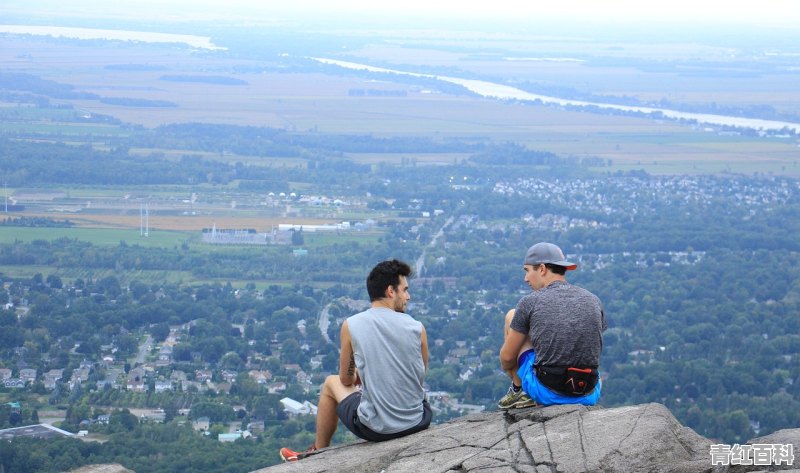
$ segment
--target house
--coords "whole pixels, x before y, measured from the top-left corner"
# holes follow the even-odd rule
[[[452,349],[447,353],[451,356],[458,358],[462,358],[468,355],[469,353],[469,349],[465,347],[461,347],[463,348],[456,348]]]
[[[473,377],[474,373],[474,372],[471,368],[467,368],[467,369],[463,371],[459,374],[459,378],[464,381],[468,381],[469,380]]]
[[[156,393],[157,392],[171,391],[173,390],[173,386],[171,381],[167,380],[157,380],[156,379],[154,388]]]
[[[273,383],[268,386],[268,393],[273,394],[275,394],[286,391],[287,386],[285,382],[275,382],[277,383]]]
[[[272,373],[268,370],[252,370],[248,372],[251,379],[260,385],[265,385],[272,377]]]
[[[97,381],[96,384],[98,389],[105,389],[106,386],[108,386],[112,389],[118,389],[119,387],[118,378],[123,374],[124,370],[121,368],[112,367],[107,369],[105,379]]]
[[[210,425],[210,419],[207,417],[200,417],[193,422],[193,428],[196,430],[203,430],[207,431],[209,429]]]
[[[317,411],[317,406],[313,404],[308,401],[305,401],[302,403],[287,397],[283,398],[280,401],[284,408],[284,411],[291,415],[316,415]]]
[[[211,380],[212,378],[212,372],[209,370],[196,370],[195,375],[195,380],[200,383],[205,383]]]
[[[3,380],[3,387],[8,388],[20,389],[25,388],[26,382],[20,378],[10,378]]]
[[[202,384],[195,381],[183,381],[180,386],[181,386],[181,391],[186,392],[192,389],[198,392],[202,390],[203,386]]]
[[[20,370],[19,378],[23,380],[26,383],[31,383],[35,382],[37,375],[37,370],[35,369],[26,368]]]
[[[141,415],[141,422],[158,422],[163,423],[166,418],[166,412],[162,409],[157,409]]]
[[[173,347],[169,345],[162,345],[159,351],[159,361],[172,361]]]
[[[43,384],[46,389],[55,389],[57,382],[62,379],[63,375],[63,369],[52,369],[44,374]]]
[[[140,392],[146,391],[146,385],[144,379],[145,375],[144,371],[141,367],[137,367],[129,371],[126,384],[126,388],[131,391]]]
[[[283,368],[288,372],[298,372],[302,369],[300,365],[295,363],[288,363],[283,365]]]
[[[311,376],[305,372],[306,371],[300,370],[295,376],[296,379],[299,384],[303,384],[308,385],[312,384],[311,381]]]
[[[222,433],[218,435],[218,441],[221,442],[225,443],[229,442],[233,442],[238,439],[241,438],[241,433]]]
[[[248,422],[247,429],[254,434],[259,434],[265,431],[265,424],[263,420],[261,421],[253,421],[249,423]]]
[[[321,355],[316,355],[310,358],[310,365],[312,370],[316,370],[322,366],[324,357]]]
[[[0,381],[7,380],[5,379],[10,379],[12,375],[12,370],[7,368],[0,368]]]
[[[228,370],[224,370],[220,373],[225,382],[230,383],[234,383],[238,375],[239,374],[235,371]]]
[[[73,371],[72,377],[71,378],[69,384],[70,389],[72,389],[76,386],[81,384],[87,381],[89,377],[90,368],[86,367],[82,367]]]
[[[170,376],[170,380],[174,382],[184,382],[188,380],[186,373],[180,370],[173,370]]]

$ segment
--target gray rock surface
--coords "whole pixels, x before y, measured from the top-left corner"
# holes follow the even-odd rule
[[[768,435],[752,439],[747,442],[748,445],[763,444],[776,445],[774,444],[786,445],[791,444],[793,453],[795,458],[792,466],[784,463],[780,465],[761,466],[749,465],[730,465],[718,467],[712,472],[717,473],[732,473],[757,472],[780,471],[786,473],[800,473],[800,428],[796,429],[786,429],[780,430]]]
[[[484,413],[458,418],[411,436],[383,443],[359,443],[330,447],[293,464],[284,464],[259,470],[255,473],[306,472],[310,473],[343,471],[352,472],[485,472],[489,473],[512,472],[676,472],[711,472],[709,448],[712,442],[680,424],[664,406],[658,403],[608,409],[577,406],[553,406]]]
[[[296,463],[286,463],[258,470],[254,473],[308,472],[400,473],[407,472],[457,473],[468,472],[495,473],[571,473],[575,472],[634,473],[638,472],[689,473],[733,473],[779,471],[800,473],[800,429],[788,429],[751,440],[746,444],[792,444],[795,456],[794,465],[747,466],[735,465],[715,466],[711,464],[710,447],[714,442],[681,425],[664,405],[652,403],[618,408],[588,408],[581,406],[554,406],[489,412],[457,418],[414,435],[382,443],[359,442],[326,448]],[[120,465],[94,465],[75,470],[70,473],[127,473],[131,472]]]

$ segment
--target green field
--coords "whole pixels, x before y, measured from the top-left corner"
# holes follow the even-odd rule
[[[94,245],[105,246],[115,246],[123,242],[129,245],[138,245],[144,247],[159,247],[170,248],[179,246],[191,239],[194,235],[186,232],[151,230],[147,237],[141,236],[139,230],[96,229],[91,228],[12,227],[8,226],[0,226],[0,244],[12,243],[16,241],[29,242],[40,240],[50,241],[62,238],[75,239],[89,242]]]

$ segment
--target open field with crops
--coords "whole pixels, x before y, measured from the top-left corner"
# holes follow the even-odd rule
[[[496,100],[440,93],[409,83],[366,79],[353,74],[276,72],[276,59],[255,60],[154,45],[96,43],[89,49],[82,45],[46,40],[5,38],[0,53],[3,69],[28,72],[104,97],[167,101],[176,105],[172,107],[121,106],[93,100],[62,100],[82,113],[111,115],[123,121],[150,127],[172,123],[195,122],[274,127],[297,133],[332,134],[370,134],[378,136],[412,136],[519,142],[532,149],[579,157],[599,157],[612,162],[607,171],[642,169],[652,173],[751,172],[800,175],[796,163],[800,158],[796,143],[786,140],[725,136],[696,127],[645,118],[594,114],[549,106],[502,102]],[[782,78],[769,79],[773,89],[767,90],[756,80],[733,82],[722,88],[711,77],[686,77],[676,73],[617,66],[614,61],[630,61],[644,51],[635,45],[597,44],[527,38],[514,47],[502,38],[484,38],[488,44],[531,52],[549,48],[563,54],[562,60],[540,60],[520,54],[475,56],[455,48],[454,38],[432,38],[423,45],[371,44],[351,52],[351,60],[373,63],[393,62],[396,69],[409,71],[410,65],[458,68],[464,73],[512,77],[546,86],[563,83],[581,91],[591,79],[591,87],[601,93],[657,99],[650,85],[669,76],[676,100],[750,104],[765,101],[787,109],[800,102],[800,93]],[[49,117],[34,109],[24,110],[12,106],[0,108],[6,130],[33,132],[44,135],[57,131],[82,136],[94,134],[105,136],[124,135],[128,130],[110,124],[59,124],[66,115],[62,110]],[[457,154],[372,153],[347,155],[356,162],[375,163],[414,159],[419,164],[451,164],[464,158]],[[305,159],[276,156],[269,159],[218,153],[190,153],[208,159],[252,165],[305,166]],[[648,46],[648,55],[668,60],[687,54],[721,57],[724,51],[706,46],[688,45]],[[161,77],[170,74],[223,76],[244,81],[241,85],[165,81]],[[178,149],[133,149],[132,154],[160,153],[169,159],[179,160],[186,152]],[[353,88],[401,92],[403,97],[351,96]],[[608,56],[605,67],[587,63],[592,54]],[[114,66],[148,65],[128,71]],[[36,120],[13,121],[15,115]]]

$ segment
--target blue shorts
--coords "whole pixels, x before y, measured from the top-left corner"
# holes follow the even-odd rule
[[[578,404],[592,406],[596,404],[599,399],[601,392],[601,383],[598,379],[598,384],[592,392],[584,396],[578,397],[564,395],[553,391],[540,383],[534,372],[535,353],[532,349],[526,351],[520,355],[518,362],[519,368],[517,373],[522,381],[522,387],[529,397],[541,405],[570,404]]]

